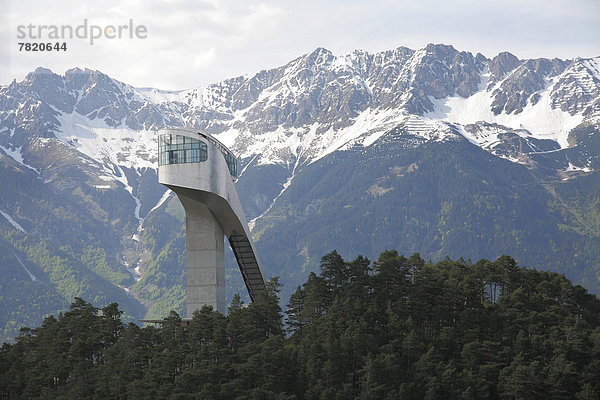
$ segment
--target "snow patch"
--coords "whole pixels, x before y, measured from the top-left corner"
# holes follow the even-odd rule
[[[569,166],[564,170],[567,172],[590,172],[593,170],[588,167],[580,167],[576,166],[570,162],[569,161]]]
[[[489,150],[493,149],[498,144],[502,142],[500,135],[507,132],[507,129],[501,126],[486,124],[478,124],[469,131],[463,126],[459,126],[460,133],[468,140],[472,143],[484,149]],[[511,132],[516,134],[521,137],[526,138],[531,136],[526,130],[511,130]]]
[[[166,90],[162,90],[154,88],[135,88],[135,92],[148,101],[155,104],[169,103],[174,102],[181,101],[182,95],[185,95],[186,91],[184,90],[176,90],[172,91]]]
[[[86,117],[76,113],[58,115],[61,128],[56,134],[59,140],[72,146],[80,152],[103,165],[107,175],[115,176],[111,165],[116,165],[137,170],[148,168],[156,169],[157,146],[157,136],[155,131],[142,130],[138,131],[122,126],[118,128],[107,126],[105,122],[97,119],[91,120]]]
[[[244,148],[243,152],[239,156],[243,158],[255,158],[258,154],[257,165],[263,165],[276,164],[289,166],[291,170],[290,160],[311,163],[337,150],[345,150],[355,145],[369,146],[390,130],[404,121],[408,115],[402,110],[396,109],[387,109],[387,110],[368,108],[357,115],[348,126],[342,127],[324,126],[317,122],[299,127],[287,127],[280,126],[269,132],[260,132],[240,131],[236,129],[227,130],[218,136],[219,140],[223,140],[231,148]]]
[[[12,226],[18,230],[24,233],[27,233],[22,226],[18,223],[7,213],[1,210],[0,209],[0,214],[5,217]]]
[[[155,206],[152,208],[148,214],[149,214],[159,208],[169,197],[171,193],[171,189],[167,189]]]
[[[268,208],[260,215],[254,218],[250,221],[248,223],[249,230],[252,231],[256,223],[256,221],[268,213],[272,208],[276,201],[287,189],[291,184],[292,181],[294,177],[293,173],[283,184],[282,189],[279,194],[275,197]]]
[[[393,109],[389,109],[385,110],[368,108],[362,112],[354,119],[353,124],[336,132],[331,128],[323,135],[329,137],[329,141],[324,143],[321,150],[311,162],[313,162],[339,149],[344,150],[356,145],[360,145],[367,147],[371,145],[386,133],[406,120],[407,115],[403,110]]]
[[[589,71],[594,77],[596,80],[600,81],[600,57],[595,57],[597,58],[586,59],[588,60],[583,60],[582,63]]]
[[[29,276],[32,282],[33,281],[37,281],[37,278],[33,275],[20,258],[15,253],[15,256],[22,267]]]
[[[552,108],[550,96],[553,85],[561,78],[560,76],[547,80],[546,89],[539,93],[541,97],[535,105],[528,103],[522,112],[509,114],[503,113],[496,115],[491,111],[494,90],[482,90],[467,98],[458,95],[439,99],[429,96],[435,107],[434,112],[426,113],[424,117],[458,123],[463,125],[472,124],[482,121],[499,124],[516,130],[525,129],[532,133],[532,137],[539,139],[550,139],[558,142],[562,149],[569,147],[567,139],[570,131],[582,122],[584,117],[580,114],[571,115],[567,112],[558,109]],[[466,136],[470,140],[479,145],[489,144],[489,140],[485,138],[480,142],[478,137]],[[486,86],[490,74],[486,74],[481,86]]]
[[[163,194],[155,206],[149,211],[145,217],[141,217],[140,214],[141,203],[137,197],[134,197],[136,204],[135,215],[139,222],[138,224],[137,233],[133,234],[131,239],[135,241],[142,242],[138,234],[143,230],[143,225],[148,215],[152,212],[159,208],[168,198],[171,193],[171,189],[167,189]]]
[[[22,152],[22,148],[18,148],[12,149],[2,146],[0,146],[0,150],[1,149],[10,157],[18,163],[31,170],[37,173],[38,174],[40,174],[40,170],[24,162]]]

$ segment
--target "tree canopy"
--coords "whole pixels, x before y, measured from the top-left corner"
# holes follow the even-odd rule
[[[559,274],[522,268],[509,256],[475,262],[446,259],[434,264],[426,262],[417,253],[407,258],[394,251],[385,251],[375,263],[361,256],[346,262],[335,250],[322,258],[320,274],[311,273],[305,283],[292,294],[285,314],[279,305],[280,282],[274,278],[252,304],[244,304],[236,295],[225,317],[208,307],[197,310],[189,323],[172,311],[161,325],[142,327],[121,322],[121,312],[115,303],[99,309],[77,297],[67,312],[46,318],[40,328],[23,328],[15,343],[0,347],[0,398],[15,399],[89,398],[94,399],[412,399],[595,399],[600,397],[600,301]]]

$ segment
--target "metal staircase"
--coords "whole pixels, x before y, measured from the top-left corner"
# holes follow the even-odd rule
[[[254,301],[257,293],[262,290],[265,290],[265,283],[252,247],[246,235],[232,234],[228,239],[232,248],[246,286],[248,290],[251,300]]]

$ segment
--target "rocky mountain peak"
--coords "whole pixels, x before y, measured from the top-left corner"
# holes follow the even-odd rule
[[[318,47],[313,51],[305,55],[300,58],[309,66],[313,66],[317,67],[321,65],[325,65],[331,61],[336,58],[331,51],[321,47]]]
[[[496,56],[489,62],[488,67],[490,75],[490,82],[495,82],[500,80],[504,78],[507,74],[515,69],[521,62],[516,56],[508,52],[501,52]]]

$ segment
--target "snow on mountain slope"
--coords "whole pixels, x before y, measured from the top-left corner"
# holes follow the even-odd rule
[[[16,229],[24,233],[27,233],[23,227],[18,223],[7,213],[1,210],[0,209],[0,214]]]
[[[15,148],[5,147],[0,145],[0,149],[15,161],[20,164],[29,169],[37,173],[38,174],[40,173],[39,169],[32,166],[28,164],[24,161],[23,156],[22,148]]]
[[[100,165],[100,174],[98,178],[104,181],[120,183],[131,196],[135,202],[134,216],[138,221],[138,232],[141,228],[145,218],[140,215],[142,203],[134,188],[140,183],[131,180],[122,168],[133,169],[138,176],[145,169],[157,169],[157,139],[156,132],[144,130],[136,131],[125,126],[118,128],[107,126],[103,120],[91,120],[76,113],[58,115],[60,129],[55,133],[58,139],[72,146],[81,153]],[[95,189],[110,189],[111,185],[102,185],[94,184]],[[88,162],[84,158],[83,162]]]
[[[489,150],[500,138],[493,128],[480,130],[488,133],[476,134],[462,127],[482,121],[510,129],[524,138],[549,139],[566,149],[570,131],[584,121],[597,121],[600,117],[600,58],[563,61],[554,59],[520,60],[506,52],[490,60],[483,56],[455,50],[452,46],[431,44],[415,51],[403,47],[374,54],[358,50],[338,57],[325,49],[319,48],[280,67],[230,79],[206,86],[178,91],[167,91],[151,88],[134,88],[96,71],[73,69],[60,76],[39,68],[22,82],[0,88],[0,95],[6,99],[0,112],[1,128],[12,135],[0,137],[0,146],[18,162],[24,163],[21,148],[27,139],[11,132],[40,129],[37,119],[57,137],[99,164],[107,177],[125,182],[119,168],[156,168],[156,130],[168,126],[191,126],[214,135],[243,159],[255,159],[258,165],[278,164],[290,169],[313,162],[335,151],[358,146],[369,146],[397,127],[402,127],[406,133],[428,140],[443,140],[461,134],[475,144]]]
[[[428,119],[438,119],[458,123],[463,125],[474,124],[480,121],[502,125],[514,129],[525,129],[530,132],[532,137],[539,139],[550,139],[558,142],[562,149],[569,146],[567,139],[570,131],[582,122],[584,118],[580,113],[572,115],[558,108],[553,108],[550,95],[559,78],[553,78],[548,80],[546,89],[541,94],[535,105],[529,102],[520,113],[501,113],[496,115],[492,111],[492,104],[494,100],[494,90],[498,88],[501,83],[496,84],[492,90],[482,90],[468,98],[464,98],[458,95],[441,99],[430,98],[435,105],[435,111],[425,114]],[[481,142],[478,137],[466,137],[478,145],[485,147],[490,144],[485,139]],[[489,74],[484,74],[484,80],[482,86],[487,86]]]
[[[597,82],[600,82],[600,56],[595,58],[582,60],[582,64],[592,73],[594,77]],[[597,84],[595,86],[597,89]]]
[[[474,124],[481,121],[506,127],[524,138],[556,141],[561,148],[569,147],[568,137],[571,130],[586,120],[594,120],[593,104],[598,98],[598,59],[576,60],[571,63],[545,59],[520,61],[514,57],[515,65],[506,64],[503,77],[496,66],[493,80],[487,67],[493,60],[483,61],[479,54],[472,68],[479,69],[475,78],[470,78],[470,82],[480,80],[476,86],[461,86],[460,75],[448,76],[467,62],[455,62],[459,55],[468,61],[472,60],[448,46],[429,45],[416,51],[405,49],[373,55],[357,51],[338,57],[323,49],[295,60],[273,74],[273,79],[261,78],[264,90],[257,90],[253,98],[236,111],[221,107],[220,111],[230,113],[230,118],[220,121],[219,139],[227,144],[243,158],[259,157],[259,164],[293,165],[298,161],[310,163],[334,151],[346,149],[356,145],[369,146],[396,126],[408,123],[410,133],[430,140],[460,133],[475,144],[485,148],[498,141],[498,135],[473,135],[459,126],[454,130],[437,129],[440,121],[460,125]],[[310,113],[307,123],[299,123],[303,118],[282,119],[276,124],[256,125],[252,120],[257,112],[266,120],[289,109],[295,114]],[[331,104],[325,102],[328,88],[336,88],[361,100],[337,103],[338,109],[330,112]],[[449,82],[431,83],[441,74],[453,80],[456,89],[440,89]],[[307,93],[316,98],[320,108],[304,103]],[[417,129],[409,124],[412,117],[416,122],[421,114],[423,124]],[[504,102],[506,106],[500,114],[496,111]],[[221,105],[234,103],[223,99]],[[356,103],[359,108],[346,108]],[[207,91],[198,94],[201,99]],[[569,87],[574,81],[577,88]]]
[[[157,138],[155,131],[136,130],[123,126],[116,128],[109,126],[102,120],[91,120],[85,116],[76,113],[62,114],[57,117],[61,127],[56,133],[57,138],[72,146],[85,155],[101,164],[108,174],[114,173],[114,165],[139,170],[145,168],[157,168],[156,161]]]
[[[501,135],[506,132],[506,128],[495,124],[481,124],[477,124],[477,129],[462,129],[460,133],[472,143],[477,145],[486,150],[491,150],[498,144],[502,142]],[[519,136],[525,138],[533,136],[526,130],[524,129],[513,130]]]
[[[167,103],[181,101],[183,95],[187,92],[183,90],[173,91],[162,90],[154,88],[135,88],[135,92],[139,95],[152,103],[157,104]]]
[[[225,131],[217,135],[218,139],[235,148],[240,148],[243,142],[245,148],[238,154],[242,158],[249,158],[255,155],[261,155],[257,165],[274,164],[286,164],[291,159],[309,163],[313,162],[339,149],[358,144],[367,146],[371,144],[384,134],[407,119],[407,114],[404,110],[392,109],[385,110],[368,108],[349,121],[348,126],[336,129],[330,126],[324,126],[316,122],[300,127],[287,128],[282,126],[271,132],[253,133],[248,131],[240,132],[234,129]]]

